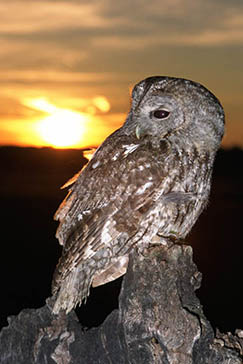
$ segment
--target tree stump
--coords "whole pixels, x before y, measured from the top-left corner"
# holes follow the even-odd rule
[[[25,309],[18,316],[8,318],[9,326],[2,329],[0,336],[0,364],[26,364],[30,363],[45,364],[66,364],[71,363],[76,364],[146,364],[150,363],[173,364],[241,364],[243,352],[243,330],[236,330],[236,335],[215,333],[204,315],[199,301],[194,292],[200,287],[201,276],[192,260],[192,248],[187,245],[181,245],[171,242],[166,245],[160,245],[152,246],[142,254],[136,251],[130,256],[128,271],[124,277],[119,299],[119,309],[113,311],[99,327],[87,330],[80,325],[74,311],[69,314],[61,313],[57,316],[52,314],[53,298],[49,298],[45,306],[39,309]]]

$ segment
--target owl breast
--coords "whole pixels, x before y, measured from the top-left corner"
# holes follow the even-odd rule
[[[170,157],[173,161],[177,161],[175,166],[171,173],[168,173],[163,182],[163,187],[160,191],[161,195],[158,201],[159,221],[158,235],[165,237],[174,236],[179,239],[184,239],[190,231],[201,213],[207,204],[210,191],[213,159],[211,159],[207,153],[203,155],[194,147],[190,151],[184,150],[178,150],[178,146],[175,146],[174,152]],[[168,165],[170,169],[170,162]]]

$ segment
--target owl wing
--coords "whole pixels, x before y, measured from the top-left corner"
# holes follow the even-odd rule
[[[56,235],[63,246],[63,253],[56,270],[53,282],[54,293],[58,289],[61,283],[76,266],[81,262],[91,258],[99,251],[108,249],[106,253],[111,255],[110,246],[121,235],[126,240],[135,234],[144,216],[154,203],[155,196],[163,177],[163,171],[155,155],[148,151],[148,146],[131,137],[112,134],[96,152],[92,159],[80,175],[73,187],[57,212],[55,217],[61,221]]]

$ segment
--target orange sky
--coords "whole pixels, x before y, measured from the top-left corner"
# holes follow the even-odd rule
[[[80,1],[76,0],[56,0],[42,1],[13,0],[9,2],[0,2],[1,21],[0,26],[0,145],[30,145],[39,146],[50,145],[58,147],[84,147],[98,145],[113,131],[122,124],[129,108],[129,93],[132,86],[143,78],[153,75],[165,75],[188,78],[199,82],[211,90],[220,100],[226,112],[227,130],[223,143],[224,147],[243,146],[243,2],[236,0],[169,0],[133,1],[131,10],[131,1],[116,2],[109,0]]]

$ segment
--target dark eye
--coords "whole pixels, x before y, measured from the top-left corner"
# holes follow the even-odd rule
[[[163,119],[168,117],[170,113],[169,111],[165,110],[157,110],[153,112],[153,116],[158,119]]]

